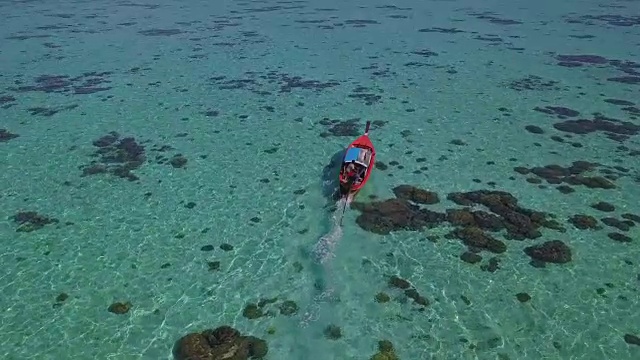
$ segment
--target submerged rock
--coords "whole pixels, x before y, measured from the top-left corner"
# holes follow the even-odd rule
[[[421,189],[417,187],[409,185],[399,185],[392,190],[398,199],[408,200],[416,203],[423,204],[435,204],[439,203],[439,198],[437,193]]]
[[[566,244],[559,240],[551,240],[553,241],[548,241],[541,244],[527,247],[523,251],[535,261],[550,263],[566,263],[572,261],[572,253],[570,248]]]
[[[264,358],[268,352],[268,345],[264,340],[251,336],[244,336],[237,330],[229,326],[224,325],[214,329],[209,329],[199,333],[191,333],[186,335],[177,341],[174,350],[174,358],[177,360],[237,360],[260,359]]]
[[[365,203],[354,202],[351,206],[361,212],[356,221],[359,226],[365,230],[378,234],[386,235],[393,231],[406,230],[411,230],[415,231],[420,230],[426,227],[431,227],[441,223],[445,220],[445,214],[435,212],[424,209],[410,203],[409,201],[401,199],[388,199],[388,200]]]

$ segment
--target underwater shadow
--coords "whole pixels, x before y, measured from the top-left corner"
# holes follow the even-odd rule
[[[338,175],[346,149],[341,149],[328,158],[328,163],[323,167],[320,178],[322,195],[326,200],[323,216],[319,216],[320,227],[322,234],[311,243],[305,242],[297,246],[298,257],[313,284],[302,297],[307,298],[308,304],[302,305],[306,310],[301,313],[301,324],[307,324],[311,321],[316,321],[324,307],[323,303],[334,302],[333,292],[335,282],[331,264],[334,249],[331,245],[328,254],[323,247],[328,243],[337,244],[342,234],[337,212],[340,199]],[[307,334],[299,333],[306,340]]]
[[[340,166],[345,153],[345,149],[342,149],[332,155],[329,163],[323,168],[322,175],[322,190],[323,196],[327,199],[329,203],[327,206],[335,206],[335,202],[339,200],[339,182],[338,178],[340,170]]]
[[[325,207],[328,215],[322,218],[323,237],[332,230],[333,224],[332,218],[333,214],[337,209],[337,202],[340,198],[339,191],[339,182],[338,178],[340,170],[340,166],[345,153],[345,149],[340,149],[329,158],[329,161],[322,170],[321,178],[322,182],[322,195],[327,201]],[[314,279],[314,291],[321,293],[326,289],[327,282],[325,269],[319,261],[316,254],[312,253],[314,244],[310,246],[307,244],[299,248],[299,254],[309,265],[308,269]]]

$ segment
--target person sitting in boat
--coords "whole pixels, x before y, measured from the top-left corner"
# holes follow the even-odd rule
[[[344,172],[345,176],[348,180],[350,183],[355,184],[362,180],[361,179],[360,172],[355,161],[355,159],[345,166],[345,170]]]
[[[344,168],[344,173],[346,177],[350,177],[350,173],[351,175],[355,174],[356,166],[355,161],[351,161],[351,162],[346,164]]]
[[[367,168],[363,166],[359,166],[358,170],[357,168],[356,178],[358,182],[362,181],[366,172]]]

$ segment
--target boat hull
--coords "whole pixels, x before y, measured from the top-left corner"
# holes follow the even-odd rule
[[[368,135],[368,131],[350,144],[346,149],[341,166],[342,167],[339,175],[340,191],[340,196],[355,196],[366,184],[370,178],[372,171],[374,167],[376,154],[375,149]],[[348,179],[344,171],[344,165],[347,164],[351,161],[349,157],[352,154],[359,151],[362,155],[363,153],[366,161],[358,161],[357,164],[366,165],[362,179],[360,182],[353,184],[349,184]]]

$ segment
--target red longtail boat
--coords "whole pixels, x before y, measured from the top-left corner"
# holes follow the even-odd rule
[[[341,168],[339,176],[340,188],[340,193],[342,197],[350,196],[353,197],[363,188],[369,179],[374,166],[376,153],[372,142],[369,137],[369,132],[371,123],[369,120],[366,124],[365,132],[348,146],[346,150],[341,164]]]

